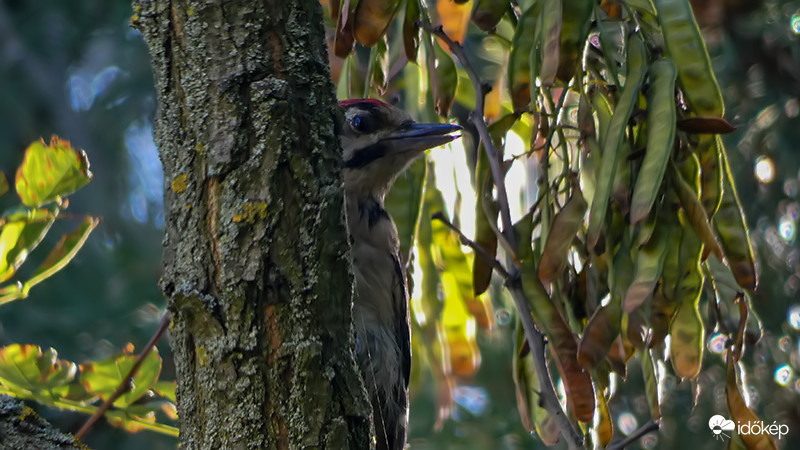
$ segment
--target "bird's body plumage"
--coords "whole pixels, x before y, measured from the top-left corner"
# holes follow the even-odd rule
[[[395,442],[405,442],[407,423],[407,388],[410,369],[410,337],[408,327],[408,304],[404,272],[399,260],[397,233],[394,225],[380,202],[363,202],[348,198],[347,205],[348,223],[353,240],[351,252],[356,283],[353,317],[358,341],[357,350],[359,364],[364,382],[370,395],[374,413],[373,419],[379,448],[396,449]],[[394,275],[387,278],[387,272]]]
[[[345,110],[345,123],[341,136],[344,165],[344,186],[348,226],[351,237],[351,253],[356,283],[354,299],[353,316],[356,333],[356,355],[373,410],[373,421],[376,433],[376,449],[381,450],[399,450],[405,447],[408,419],[408,390],[411,362],[408,298],[404,270],[399,254],[399,242],[395,226],[384,206],[384,198],[397,175],[427,149],[449,142],[456,137],[449,134],[461,128],[446,124],[418,124],[401,110],[377,100],[365,99],[339,102]]]

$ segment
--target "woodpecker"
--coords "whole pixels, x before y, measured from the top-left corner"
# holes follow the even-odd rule
[[[462,128],[451,124],[414,122],[407,113],[393,106],[374,99],[352,99],[339,102],[344,111],[345,122],[341,132],[344,167],[343,174],[347,221],[350,234],[355,285],[353,316],[356,333],[356,357],[371,401],[377,450],[400,450],[406,445],[408,419],[408,387],[411,363],[408,294],[404,267],[401,262],[396,227],[384,207],[384,198],[397,176],[428,149],[442,145],[460,137],[455,133]]]

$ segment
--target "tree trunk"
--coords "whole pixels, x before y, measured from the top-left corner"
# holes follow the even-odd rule
[[[369,408],[352,353],[351,286],[352,282],[340,179],[339,116],[328,66],[319,0],[267,1],[135,1],[132,23],[142,31],[151,51],[158,95],[155,138],[164,167],[166,194],[163,291],[169,300],[172,342],[178,377],[178,406],[182,448],[369,448]]]
[[[68,450],[72,449],[77,450],[88,448],[70,435],[64,433],[53,427],[46,421],[40,417],[31,409],[18,400],[5,395],[0,395],[0,448],[5,449]]]

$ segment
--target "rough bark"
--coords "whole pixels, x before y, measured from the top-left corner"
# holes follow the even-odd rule
[[[0,395],[0,449],[27,449],[48,450],[87,449],[87,447],[70,436],[54,428],[46,421],[40,417],[30,408],[26,406],[20,401],[4,395]]]
[[[369,448],[369,407],[352,354],[351,273],[341,190],[338,111],[328,66],[319,0],[291,1],[135,1],[132,21],[148,42],[155,72],[158,100],[155,137],[164,167],[166,202],[163,288],[173,320],[170,329],[178,377],[178,411],[181,418],[181,444],[184,449],[213,448]]]

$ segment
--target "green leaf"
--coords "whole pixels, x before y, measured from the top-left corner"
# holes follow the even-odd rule
[[[57,359],[57,352],[52,348],[42,351],[41,346],[13,344],[0,349],[0,383],[9,389],[23,394],[47,392],[70,383],[74,378],[76,371],[76,365],[71,362]]]
[[[80,383],[90,392],[99,396],[104,399],[108,398],[124,380],[124,379],[135,363],[137,357],[127,352],[112,356],[102,361],[89,363],[81,367]],[[131,388],[114,402],[115,407],[126,409],[149,391],[156,383],[160,374],[162,362],[156,348],[144,359],[137,373],[133,377]]]
[[[71,261],[85,242],[91,232],[95,229],[99,222],[99,219],[87,216],[83,223],[72,232],[62,237],[31,278],[25,282],[22,293],[24,298],[27,295],[31,288],[48,278],[62,269]]]
[[[96,396],[88,392],[82,385],[75,383],[72,383],[56,387],[51,390],[52,394],[57,397],[63,402],[76,402],[80,404],[87,404],[95,400]]]
[[[27,208],[9,216],[7,221],[0,231],[0,283],[12,277],[17,270],[25,261],[30,253],[35,249],[54,222],[56,214],[46,209],[39,209],[29,210]]]
[[[19,281],[15,283],[0,288],[0,305],[17,299],[21,297],[22,285]]]
[[[136,432],[144,430],[149,430],[176,437],[178,436],[179,430],[175,427],[156,422],[155,416],[152,412],[148,415],[144,417],[132,414],[127,410],[110,410],[105,413],[106,417],[112,425],[120,427],[130,432]],[[138,404],[135,408],[137,413],[143,412],[148,407],[139,407]]]
[[[4,225],[0,231],[0,282],[8,280],[16,271],[17,267],[14,263],[17,258],[14,256],[17,246],[25,227],[25,222],[13,222]]]
[[[68,141],[52,136],[49,146],[42,140],[33,143],[27,148],[23,162],[16,173],[16,190],[23,204],[32,207],[55,201],[79,189],[91,180],[92,174],[89,170],[89,164],[85,151],[73,149]]]
[[[161,396],[166,398],[172,402],[176,402],[176,391],[177,385],[175,381],[158,381],[153,387],[157,394]]]
[[[0,171],[0,196],[1,196],[7,192],[9,188],[8,182],[6,177],[4,173]]]

